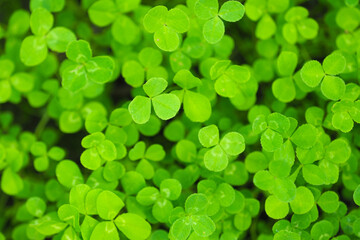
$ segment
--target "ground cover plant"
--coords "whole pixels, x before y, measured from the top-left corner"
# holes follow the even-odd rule
[[[345,240],[360,239],[360,150],[360,67],[360,13],[359,0],[80,0],[1,0],[0,5],[0,239],[29,240],[119,240],[234,240],[238,239],[271,240]]]

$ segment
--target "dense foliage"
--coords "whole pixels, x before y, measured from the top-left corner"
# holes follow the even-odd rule
[[[1,0],[0,8],[0,239],[31,240],[51,239],[68,240],[128,239],[133,240],[234,240],[238,239],[277,240],[347,240],[360,238],[360,125],[360,27],[359,0],[65,0]]]

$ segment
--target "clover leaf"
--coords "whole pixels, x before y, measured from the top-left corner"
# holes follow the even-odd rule
[[[160,51],[150,47],[148,47],[141,50],[138,55],[138,61],[134,60],[130,60],[125,62],[122,68],[122,74],[125,79],[126,83],[134,87],[140,87],[144,83],[145,77],[148,81],[152,77],[168,77],[161,74],[163,71],[163,69],[160,65],[162,61],[163,57]]]
[[[314,39],[317,35],[319,30],[319,26],[317,22],[313,19],[308,17],[309,13],[306,8],[300,6],[296,6],[289,9],[285,14],[285,19],[287,22],[282,29],[282,33],[286,41],[291,44],[295,44],[297,42],[302,38],[307,39]]]
[[[216,80],[214,87],[217,94],[221,95],[220,96],[232,98],[238,95],[242,92],[245,85],[250,79],[251,75],[250,71],[246,66],[231,65],[229,66],[230,63],[227,61],[220,60],[213,65],[210,70],[211,78]]]
[[[170,230],[170,236],[176,239],[187,239],[191,232],[193,230],[197,237],[207,237],[211,235],[215,230],[215,225],[212,219],[204,213],[207,207],[208,201],[205,195],[200,193],[196,193],[198,194],[193,194],[189,196],[186,200],[185,205],[185,211],[189,216],[180,217],[172,223]]]
[[[118,228],[124,235],[130,239],[134,239],[144,240],[148,238],[151,233],[151,225],[144,219],[138,215],[133,213],[125,213],[120,215],[115,219],[115,223]]]
[[[89,84],[92,83],[99,84],[103,84],[111,80],[113,74],[114,68],[114,61],[109,56],[104,56],[92,57],[92,52],[89,43],[83,40],[77,40],[79,41],[74,41],[69,44],[66,50],[66,55],[71,61],[67,67],[63,70],[62,75],[62,84],[65,89],[75,92],[81,90]]]
[[[119,212],[124,206],[124,204],[122,200],[115,194],[110,191],[105,190],[100,193],[97,197],[96,202],[96,206],[98,214],[102,219],[106,220],[110,220],[114,219]]]
[[[219,42],[223,38],[225,31],[225,27],[222,19],[229,22],[236,22],[240,20],[244,15],[245,11],[245,7],[241,3],[237,1],[228,1],[224,3],[221,7],[219,12],[219,5],[218,0],[199,0],[195,2],[194,9],[195,14],[199,19],[206,20],[203,26],[203,35],[206,41],[211,44],[215,44]]]
[[[227,183],[223,183],[219,184],[212,180],[203,180],[198,183],[197,188],[199,193],[202,193],[206,195],[209,199],[213,199],[209,204],[207,209],[207,213],[210,217],[217,213],[220,209],[220,207],[230,207],[234,202],[236,198],[235,195],[235,191],[232,186]]]
[[[345,70],[346,60],[344,56],[340,52],[336,51],[326,57],[323,61],[322,66],[319,61],[313,60],[306,62],[300,71],[301,78],[306,85],[312,88],[316,87],[321,83],[321,91],[323,95],[327,98],[331,100],[336,101],[340,99],[344,96],[346,88],[344,80],[337,76],[334,76],[341,74]]]
[[[142,87],[149,97],[140,96],[136,96],[133,100],[129,105],[129,111],[135,123],[140,124],[144,124],[149,121],[151,112],[151,105],[153,106],[155,113],[159,118],[163,120],[167,120],[172,118],[176,115],[180,108],[180,101],[176,95],[167,93],[162,93],[166,88],[168,84],[166,80],[162,78],[150,78]]]
[[[338,129],[345,133],[350,131],[353,129],[354,123],[355,122],[359,123],[358,122],[360,121],[359,117],[360,103],[358,100],[354,102],[349,100],[342,100],[338,102],[337,102],[332,106],[331,110],[333,113],[331,120],[332,126],[336,129]]]
[[[160,187],[160,191],[153,187],[146,187],[141,190],[137,193],[136,199],[141,205],[148,206],[152,206],[152,214],[156,220],[163,223],[167,223],[171,213],[173,209],[172,201],[177,200],[179,197],[182,189],[182,185],[178,180],[174,179],[166,179],[161,182]]]
[[[29,36],[24,39],[21,45],[20,52],[20,58],[23,63],[27,66],[35,66],[40,64],[45,61],[48,55],[48,48],[56,52],[62,53],[65,52],[68,44],[76,39],[75,34],[70,30],[64,27],[57,27],[52,29],[54,21],[53,15],[46,9],[42,7],[37,7],[32,13],[30,17],[30,26],[31,30],[34,35]]]
[[[154,33],[154,41],[157,46],[163,51],[172,52],[176,50],[180,45],[181,33],[185,33],[189,30],[190,24],[189,18],[186,13],[179,8],[175,8],[168,10],[167,7],[160,5],[150,9],[144,17],[143,22],[145,30],[151,33]]]
[[[223,170],[227,167],[228,163],[228,156],[236,156],[240,154],[245,150],[245,146],[244,137],[240,133],[234,132],[227,133],[219,142],[219,130],[215,125],[211,125],[200,129],[198,136],[200,142],[203,146],[208,148],[213,147],[205,153],[204,157],[204,161],[205,167],[211,171],[219,172]]]
[[[111,24],[111,32],[112,36],[115,40],[121,44],[126,45],[133,44],[137,42],[140,34],[140,30],[137,24],[134,20],[126,15],[127,13],[135,11],[139,7],[140,3],[140,0],[128,1],[117,1],[107,0],[105,1],[96,1],[89,7],[88,12],[91,22],[100,27],[105,27]],[[128,34],[121,34],[125,32]]]
[[[280,53],[280,54],[277,60],[277,67],[281,78],[275,80],[272,85],[272,89],[274,96],[278,99],[283,102],[290,102],[294,100],[296,96],[296,89],[293,78],[293,74],[295,70],[297,63],[297,56],[295,53],[288,51],[284,51]]]
[[[116,153],[116,147],[111,141],[106,139],[104,134],[100,132],[96,132],[87,136],[83,138],[82,142],[82,146],[87,149],[80,155],[80,160],[83,166],[89,169],[95,170],[105,163],[107,161],[112,161],[117,157]]]

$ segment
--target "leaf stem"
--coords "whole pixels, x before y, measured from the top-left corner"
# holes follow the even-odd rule
[[[36,138],[39,138],[44,129],[46,125],[50,119],[48,114],[49,113],[45,112],[39,122],[35,129],[35,134]]]
[[[297,178],[298,174],[303,166],[303,164],[302,164],[298,166],[297,168],[289,177],[294,183]]]

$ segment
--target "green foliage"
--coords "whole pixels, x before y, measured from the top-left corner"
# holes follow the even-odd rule
[[[124,213],[115,219],[115,223],[118,228],[124,235],[130,239],[147,239],[149,236],[151,232],[151,227],[149,223],[141,217],[139,215],[132,213]]]
[[[283,25],[282,34],[286,41],[290,43],[290,44],[294,44],[302,39],[308,40],[316,38],[318,33],[319,27],[318,23],[313,19],[308,17],[309,11],[303,7],[297,6],[289,9],[285,14],[285,19],[287,23]]]
[[[130,104],[128,108],[131,115],[135,123],[139,124],[143,124],[147,123],[150,119],[151,113],[151,106],[153,106],[155,114],[162,120],[168,120],[172,118],[176,115],[180,108],[180,101],[178,97],[174,94],[168,93],[163,93],[166,88],[168,84],[166,80],[162,78],[151,78],[143,85],[143,89],[148,96],[149,97],[140,96],[136,96]]]
[[[223,4],[219,9],[219,4],[217,0],[196,0],[194,7],[194,12],[197,17],[202,20],[206,20],[203,25],[202,32],[204,38],[207,42],[211,44],[215,44],[219,42],[223,38],[225,31],[225,27],[223,21],[232,22],[236,22],[240,20],[244,15],[245,11],[245,7],[241,3],[237,1],[228,1]]]
[[[66,51],[66,56],[72,62],[68,62],[67,67],[64,68],[62,72],[62,84],[64,88],[73,92],[76,92],[81,90],[90,84],[103,84],[111,80],[113,73],[115,65],[113,59],[108,56],[104,56],[92,57],[92,51],[90,47],[89,43],[83,40],[79,40],[77,41],[73,41],[68,44]]]
[[[285,202],[280,201],[278,198],[272,195],[267,198],[265,202],[265,208],[266,214],[270,217],[274,219],[278,219],[285,218],[289,211],[289,207],[287,203]]]
[[[97,212],[100,217],[105,220],[111,220],[115,218],[115,217],[124,205],[123,201],[115,194],[109,191],[105,190],[104,190],[97,196],[96,203]]]
[[[229,159],[228,160],[229,156],[236,156],[242,153],[245,149],[245,140],[243,136],[239,133],[235,132],[228,132],[219,142],[219,131],[216,125],[210,125],[199,130],[198,137],[200,142],[204,147],[208,148],[213,147],[207,151],[204,156],[204,164],[207,169],[211,171],[218,172],[223,170],[227,167]]]
[[[26,208],[29,213],[34,216],[39,218],[40,217],[45,213],[46,208],[46,204],[43,199],[42,199],[38,197],[31,197],[33,198],[29,198],[26,202]]]
[[[292,211],[296,214],[304,214],[310,211],[314,205],[314,198],[313,194],[308,188],[301,186],[296,189],[296,192],[295,197],[290,203],[290,204]]]
[[[31,30],[34,35],[29,36],[25,38],[22,42],[20,50],[20,58],[23,63],[27,66],[35,66],[40,64],[44,62],[48,55],[48,47],[53,51],[61,53],[65,52],[68,44],[76,39],[75,34],[70,30],[64,27],[57,27],[53,29],[54,22],[54,18],[49,9],[45,5],[43,6],[40,5],[33,10],[30,16],[30,20],[29,24]],[[20,31],[15,29],[12,31]]]
[[[166,179],[161,182],[160,187],[160,192],[157,188],[151,187],[146,187],[139,191],[136,197],[137,201],[142,205],[147,206],[152,206],[152,212],[155,219],[160,222],[167,223],[173,209],[173,205],[171,201],[177,200],[181,194],[182,186],[178,180],[174,179]]]
[[[97,132],[87,136],[82,140],[81,144],[86,150],[81,154],[80,159],[81,162],[84,167],[89,169],[94,170],[98,169],[101,165],[105,163],[105,161],[113,161],[117,156],[117,150],[113,142],[109,140],[105,139],[105,135],[101,132]]]
[[[307,86],[311,87],[312,88],[318,86],[325,74],[323,69],[321,65],[318,61],[314,60],[312,60],[305,63],[300,72],[301,76],[301,78]]]
[[[179,47],[181,39],[181,33],[184,33],[188,31],[190,27],[190,21],[188,15],[183,11],[179,8],[176,8],[168,10],[165,6],[156,6],[148,11],[144,17],[143,22],[145,30],[151,33],[154,33],[154,42],[161,50],[171,52],[175,51]]]
[[[335,212],[338,209],[339,205],[339,198],[337,194],[335,192],[331,191],[327,191],[322,194],[318,200],[317,203],[321,208],[324,212],[331,213]]]
[[[215,225],[213,221],[210,217],[205,214],[208,203],[207,197],[203,194],[199,193],[197,194],[193,194],[189,196],[186,200],[185,205],[185,212],[187,213],[187,216],[179,217],[173,223],[170,229],[169,235],[171,239],[187,239],[192,230],[197,237],[207,237],[211,235],[215,230]],[[184,211],[182,209],[179,211]]]
[[[105,0],[31,0],[26,3],[15,0],[0,4],[0,240],[54,239],[206,240],[258,239],[293,240],[323,239],[346,240],[360,238],[360,191],[359,164],[360,130],[359,41],[360,13],[358,0],[304,2],[285,0],[181,0],[177,1]]]
[[[290,102],[294,100],[296,96],[296,90],[292,75],[294,73],[297,63],[297,56],[294,52],[284,51],[280,53],[280,54],[277,60],[277,66],[279,74],[282,78],[275,80],[272,85],[272,90],[274,95],[279,101],[284,102]]]

